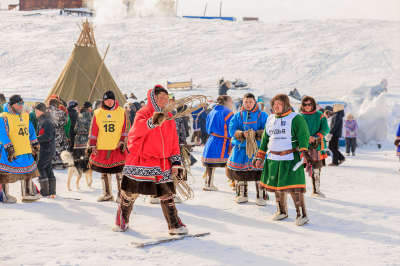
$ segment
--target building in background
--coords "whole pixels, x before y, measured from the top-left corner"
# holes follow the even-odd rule
[[[82,7],[82,0],[20,0],[20,11],[25,11],[43,9],[54,9],[73,8],[77,8]]]

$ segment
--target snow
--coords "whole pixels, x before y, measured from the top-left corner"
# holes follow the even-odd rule
[[[398,224],[400,213],[398,206],[399,164],[392,146],[388,145],[381,149],[357,149],[357,157],[349,157],[339,168],[325,167],[321,176],[321,188],[328,198],[322,199],[310,197],[311,183],[307,177],[306,201],[310,222],[302,227],[294,226],[295,214],[293,201],[288,196],[289,218],[282,221],[274,222],[269,219],[276,210],[274,194],[269,194],[271,199],[267,206],[261,207],[255,204],[255,183],[249,184],[249,203],[239,204],[234,202],[235,193],[229,186],[223,169],[217,169],[215,184],[220,190],[213,192],[202,190],[204,169],[198,162],[193,168],[195,199],[176,205],[181,219],[189,227],[189,233],[211,232],[209,236],[170,243],[142,249],[135,248],[130,242],[140,243],[167,238],[167,227],[160,205],[148,204],[149,198],[141,196],[137,199],[131,216],[130,229],[124,233],[116,233],[110,230],[114,222],[117,206],[115,202],[98,203],[96,198],[102,194],[100,175],[95,173],[92,188],[87,188],[82,178],[80,192],[76,189],[74,176],[71,186],[72,191],[66,190],[67,171],[56,171],[58,193],[60,197],[80,198],[82,200],[60,199],[42,199],[36,203],[0,204],[1,217],[0,236],[2,242],[1,265],[31,264],[42,265],[132,265],[138,262],[144,265],[174,265],[178,264],[221,265],[397,265],[400,248],[400,228]],[[20,198],[20,182],[9,185],[13,196]],[[197,159],[201,158],[202,148],[196,148],[194,154]],[[117,194],[115,177],[113,177],[113,194]]]
[[[95,35],[100,54],[104,54],[107,45],[111,44],[105,62],[123,93],[135,93],[139,100],[145,99],[147,90],[158,83],[166,86],[166,82],[184,81],[193,78],[194,84],[204,86],[196,91],[173,92],[177,98],[193,94],[217,96],[216,81],[222,77],[232,81],[238,78],[252,85],[249,92],[259,95],[287,92],[296,87],[302,95],[326,95],[341,99],[360,85],[375,86],[385,77],[389,82],[387,98],[390,140],[379,150],[372,146],[356,150],[357,156],[348,158],[344,164],[337,168],[325,167],[322,172],[322,189],[327,199],[310,198],[310,181],[307,177],[307,202],[310,223],[303,227],[294,226],[295,210],[289,196],[289,218],[280,222],[271,222],[270,217],[276,210],[274,195],[270,194],[271,202],[265,207],[255,206],[255,185],[250,184],[250,203],[239,205],[234,202],[234,193],[229,187],[223,169],[217,169],[215,182],[219,192],[202,191],[204,168],[198,163],[193,169],[195,199],[178,205],[179,215],[192,233],[212,232],[209,236],[181,241],[138,250],[129,243],[151,241],[167,237],[167,226],[159,205],[150,205],[143,195],[138,198],[131,217],[130,228],[126,233],[111,232],[117,207],[113,202],[99,203],[95,200],[102,192],[99,174],[95,174],[93,188],[86,188],[82,178],[80,191],[66,191],[67,171],[56,171],[58,192],[61,197],[82,199],[78,201],[67,199],[43,199],[36,203],[0,204],[1,265],[29,264],[50,265],[103,265],[162,264],[235,265],[243,264],[302,265],[394,265],[398,263],[400,240],[398,197],[399,177],[399,163],[391,140],[397,125],[393,120],[398,119],[400,86],[400,30],[400,22],[369,20],[342,20],[262,22],[234,22],[173,18],[125,18],[96,26]],[[58,10],[42,10],[31,12],[19,12],[9,11],[0,13],[0,89],[7,96],[18,92],[25,98],[44,99],[61,72],[79,35],[77,24],[82,19],[76,16],[59,16]],[[10,185],[11,193],[20,199],[20,182]],[[200,161],[202,148],[195,148],[194,156]],[[234,97],[241,97],[245,91],[230,91]],[[22,15],[39,12],[42,16],[26,17]],[[116,195],[116,182],[113,176],[114,195]]]

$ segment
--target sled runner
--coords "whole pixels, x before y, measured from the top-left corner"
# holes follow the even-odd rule
[[[132,242],[131,244],[138,248],[152,246],[164,243],[176,241],[185,239],[189,238],[200,237],[208,235],[210,235],[210,232],[206,233],[204,233],[192,235],[186,235],[179,237],[170,238],[156,241],[153,241],[145,243],[138,243]]]

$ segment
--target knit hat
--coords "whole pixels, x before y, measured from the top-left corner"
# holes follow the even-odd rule
[[[103,101],[109,99],[115,100],[115,94],[110,90],[109,90],[105,92],[103,96]]]
[[[19,95],[12,95],[9,100],[11,106],[12,105],[13,105],[20,102],[23,102],[23,100],[21,96]]]
[[[91,108],[92,106],[93,105],[89,102],[86,102],[82,105],[86,108]]]
[[[41,103],[38,103],[34,106],[35,110],[40,110],[38,111],[46,112],[47,108],[46,110],[46,105],[44,103],[40,102]]]
[[[75,100],[69,100],[67,104],[69,108],[74,108],[78,106],[78,102]]]

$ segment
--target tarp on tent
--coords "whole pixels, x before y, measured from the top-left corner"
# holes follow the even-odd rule
[[[76,46],[73,51],[58,79],[51,90],[46,99],[46,104],[51,94],[55,94],[61,97],[66,102],[72,99],[77,100],[80,107],[86,101],[93,102],[99,99],[101,99],[105,91],[110,90],[114,92],[119,103],[122,105],[126,102],[125,98],[112,77],[105,64],[102,67],[97,81],[91,97],[89,98],[92,88],[102,61],[102,60],[96,47],[92,47]]]
[[[46,98],[45,102],[46,104],[53,93],[57,95],[66,102],[72,99],[76,100],[79,106],[83,105],[84,102],[94,102],[98,99],[101,99],[103,95],[107,90],[111,90],[115,93],[116,99],[122,105],[126,103],[126,100],[122,93],[115,82],[99,54],[94,36],[94,32],[93,23],[86,20],[82,24],[80,35],[73,51],[57,81]],[[95,82],[95,88],[92,87]],[[97,82],[96,80],[97,74],[98,75]]]

